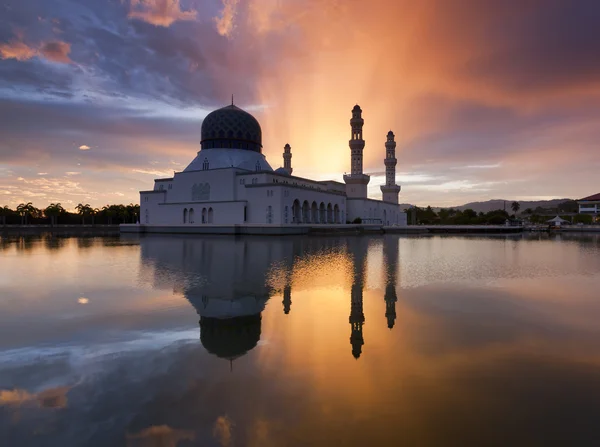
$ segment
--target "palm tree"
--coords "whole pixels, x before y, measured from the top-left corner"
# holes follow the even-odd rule
[[[6,217],[14,213],[14,211],[7,206],[3,206],[5,207],[0,207],[0,217],[2,221],[2,225],[5,226],[6,224]]]
[[[513,201],[511,205],[511,208],[515,214],[517,213],[520,208],[520,204],[516,201]]]
[[[95,208],[91,209],[90,213],[92,220],[92,225],[96,224],[95,223],[95,219],[96,215],[98,215],[100,211],[98,208]]]
[[[60,203],[52,203],[47,207],[45,208],[44,213],[47,217],[50,217],[52,226],[56,225],[58,217],[65,212],[65,210]]]
[[[26,225],[27,223],[27,217],[32,213],[32,209],[34,209],[34,208],[31,202],[26,203],[22,203],[18,205],[16,209],[19,214],[21,217],[21,225]]]
[[[93,214],[93,210],[89,204],[85,204],[79,203],[75,208],[80,216],[82,216],[82,224],[85,225],[85,217]]]
[[[107,205],[102,208],[103,212],[107,218],[109,226],[111,223],[112,225],[112,220],[116,215],[115,205]]]

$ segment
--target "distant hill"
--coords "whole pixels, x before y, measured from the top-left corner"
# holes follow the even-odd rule
[[[499,209],[504,209],[504,205],[506,202],[506,211],[512,213],[510,206],[514,200],[495,199],[483,202],[472,202],[455,208],[462,210],[470,208],[477,212],[487,212]],[[547,208],[555,208],[561,203],[572,199],[564,198],[562,199],[558,199],[535,201],[517,201],[520,205],[520,212],[528,208],[534,209],[538,207]]]

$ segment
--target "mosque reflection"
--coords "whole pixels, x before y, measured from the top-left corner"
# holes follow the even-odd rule
[[[398,238],[391,236],[376,238],[371,237],[327,238],[293,238],[265,239],[258,237],[251,238],[168,236],[162,237],[153,235],[140,239],[142,263],[151,269],[155,288],[172,288],[186,297],[199,314],[200,340],[204,348],[213,355],[231,361],[244,355],[257,346],[261,336],[262,314],[269,299],[275,295],[283,295],[282,306],[285,315],[292,311],[293,273],[299,264],[313,263],[319,268],[328,268],[317,261],[322,254],[334,252],[346,259],[351,267],[350,276],[349,317],[351,353],[357,360],[360,356],[364,345],[363,328],[365,317],[363,310],[363,292],[366,283],[367,259],[370,244],[378,243],[383,245],[383,258],[385,281],[385,317],[389,330],[394,327],[396,316],[396,292],[398,249]]]

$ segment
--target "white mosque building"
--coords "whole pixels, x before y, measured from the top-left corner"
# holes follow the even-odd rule
[[[260,125],[252,115],[232,104],[214,111],[207,115],[202,124],[200,150],[194,160],[181,172],[174,173],[174,177],[156,179],[152,190],[140,192],[140,224],[135,226],[123,226],[122,231],[161,232],[223,232],[226,227],[274,227],[283,228],[337,225],[355,222],[359,218],[362,224],[378,224],[383,226],[406,225],[406,216],[398,204],[399,187],[394,180],[396,163],[394,134],[389,131],[385,145],[386,184],[381,186],[382,200],[367,198],[367,189],[371,177],[363,173],[363,152],[365,145],[362,131],[364,122],[361,108],[357,105],[352,109],[350,146],[351,156],[351,173],[344,176],[344,182],[313,180],[292,175],[292,156],[290,144],[285,145],[283,156],[283,167],[273,170],[262,153],[262,134]]]

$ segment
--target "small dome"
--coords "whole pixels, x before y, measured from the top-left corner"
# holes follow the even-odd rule
[[[286,168],[280,167],[281,168],[277,168],[274,172],[277,174],[289,176],[290,175]]]
[[[234,105],[230,105],[214,111],[207,115],[202,124],[201,133],[201,149],[244,149],[262,153],[262,133],[260,125],[256,119],[250,114]]]
[[[389,138],[390,136],[393,137],[394,135],[394,133],[390,130],[387,135]]]

